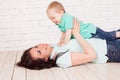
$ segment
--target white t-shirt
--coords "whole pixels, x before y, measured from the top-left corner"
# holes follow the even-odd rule
[[[71,52],[82,52],[83,49],[82,49],[80,45],[75,39],[71,39],[67,44],[60,47],[61,46],[54,46],[53,50],[52,51],[50,58],[52,59],[54,55],[59,53],[60,52],[64,52],[68,50],[70,51],[67,52],[57,59],[56,64],[61,67],[68,67],[72,66],[71,56]],[[91,45],[95,50],[97,54],[97,58],[93,61],[91,62],[96,63],[106,63],[108,59],[107,56],[104,56],[107,54],[107,50],[106,41],[104,40],[92,38],[90,39],[86,39]]]

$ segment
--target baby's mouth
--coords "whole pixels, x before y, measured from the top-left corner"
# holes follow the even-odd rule
[[[58,21],[56,21],[55,24],[58,24]]]

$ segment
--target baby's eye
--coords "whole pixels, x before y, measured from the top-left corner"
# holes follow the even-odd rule
[[[51,20],[56,19],[53,17],[51,17]]]

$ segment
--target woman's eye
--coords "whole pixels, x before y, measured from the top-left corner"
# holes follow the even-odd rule
[[[38,50],[37,53],[40,54],[42,53]]]
[[[38,48],[38,46],[35,46],[35,48]]]

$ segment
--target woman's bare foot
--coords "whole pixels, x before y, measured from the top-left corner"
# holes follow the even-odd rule
[[[117,31],[116,34],[116,38],[120,38],[120,31]]]

